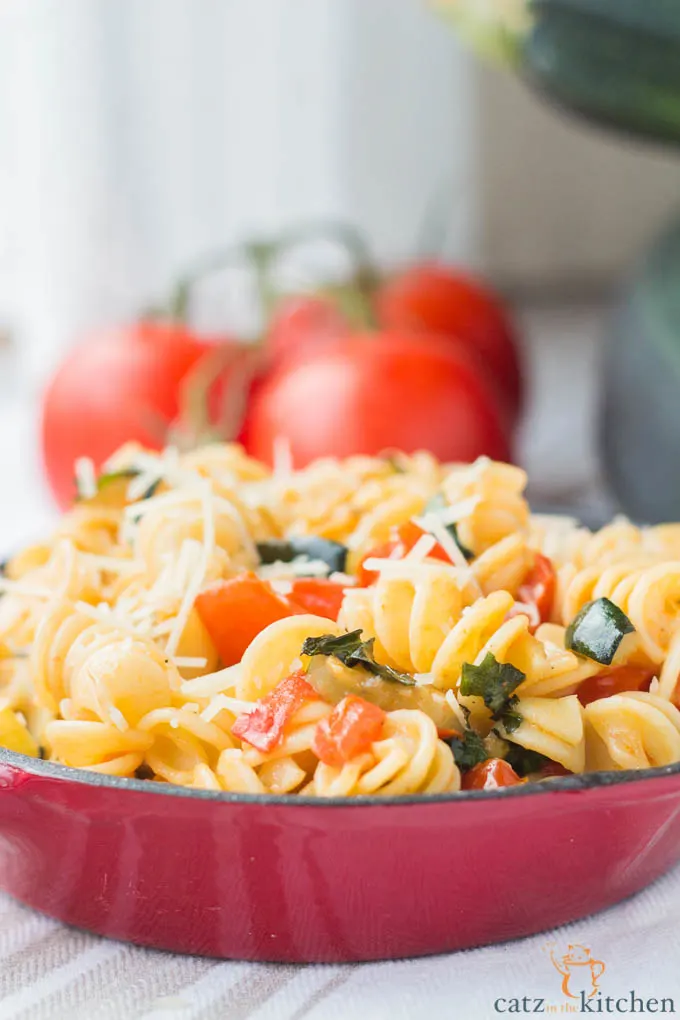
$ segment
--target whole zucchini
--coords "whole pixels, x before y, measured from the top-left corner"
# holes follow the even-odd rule
[[[502,4],[484,4],[477,0],[436,0],[439,7],[453,19],[460,30],[479,50],[510,63],[544,96],[601,124],[668,142],[680,142],[680,0],[509,0]]]
[[[610,487],[624,510],[635,519],[653,522],[680,518],[680,225],[680,219],[653,248],[631,284],[614,320],[603,366],[603,400],[600,419],[600,442],[601,462]]]

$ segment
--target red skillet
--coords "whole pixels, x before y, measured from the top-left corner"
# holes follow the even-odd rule
[[[329,800],[220,794],[107,777],[0,751],[0,886],[21,901],[69,924],[114,938],[173,951],[261,961],[357,961],[437,953],[522,936],[571,921],[615,903],[656,879],[680,858],[680,764],[644,772],[588,774],[494,792],[472,792],[423,798]]]

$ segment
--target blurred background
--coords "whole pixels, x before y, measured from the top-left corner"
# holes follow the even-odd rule
[[[132,321],[142,310],[164,300],[173,282],[199,260],[246,237],[269,236],[297,222],[343,220],[360,227],[385,272],[432,253],[475,272],[497,290],[515,318],[529,389],[515,445],[516,456],[531,472],[533,498],[543,506],[565,506],[596,515],[627,501],[605,484],[597,436],[602,338],[612,333],[613,311],[648,246],[672,218],[680,193],[680,172],[672,150],[650,146],[565,115],[509,71],[489,66],[467,48],[446,16],[417,0],[178,0],[24,0],[0,5],[0,460],[5,485],[0,519],[8,546],[42,529],[55,509],[42,470],[38,421],[42,389],[69,349],[104,326]],[[216,280],[196,296],[190,319],[197,329],[252,334],[258,329],[249,282]],[[624,509],[637,513],[641,504],[633,498]]]

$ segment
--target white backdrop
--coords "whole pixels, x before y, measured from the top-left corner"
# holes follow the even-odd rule
[[[470,66],[446,26],[414,0],[123,0],[6,0],[0,6],[0,319],[15,329],[29,370],[41,376],[80,329],[128,314],[163,291],[180,266],[250,230],[268,230],[302,217],[344,215],[365,225],[381,257],[394,259],[409,252],[427,201],[447,182],[453,195],[472,196],[474,171],[471,137]],[[474,204],[457,201],[450,233],[450,251],[464,258],[474,257]]]

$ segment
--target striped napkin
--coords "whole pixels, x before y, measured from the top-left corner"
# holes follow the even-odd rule
[[[680,1014],[680,867],[645,892],[600,915],[529,939],[450,955],[390,963],[337,966],[298,966],[247,964],[179,956],[131,947],[67,929],[0,895],[0,1019],[5,1020],[223,1020],[404,1020],[423,1017],[469,1020],[569,1011],[560,1007],[579,1005],[578,998],[567,998],[562,988],[564,977],[555,964],[571,972],[569,987],[574,996],[590,986],[591,967],[565,965],[565,957],[584,957],[606,966],[597,983],[597,996],[626,1007],[611,1015],[630,1013],[630,993],[645,1005],[656,1000],[658,1006],[641,1014],[661,1013],[661,1000],[670,1000]],[[510,1002],[526,998],[527,1010],[509,1012]],[[543,1000],[543,1011],[533,1013],[538,1000]]]

